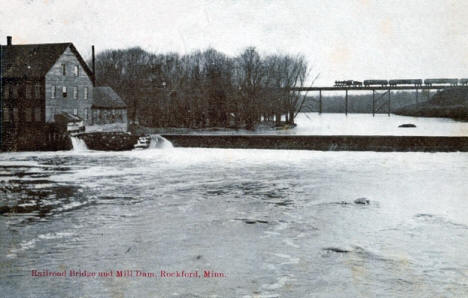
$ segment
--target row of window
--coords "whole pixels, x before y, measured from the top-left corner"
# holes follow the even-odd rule
[[[125,118],[125,111],[121,109],[112,109],[106,110],[92,109],[92,115],[88,109],[83,109],[83,114],[78,114],[78,108],[70,109],[69,110],[59,109],[60,112],[67,112],[77,116],[81,116],[83,120],[91,120],[90,117],[93,116],[93,121],[100,122],[110,123],[117,122],[122,122]],[[57,112],[57,108],[51,107],[48,110],[49,117],[46,121],[53,121],[53,117]]]
[[[24,95],[26,99],[32,99],[33,97],[33,86],[34,88],[34,98],[38,99],[39,98],[41,97],[41,85],[39,84],[35,84],[34,86],[31,84],[26,84],[25,89],[25,95]],[[13,98],[17,98],[19,97],[19,93],[20,87],[17,85],[5,85],[3,89],[3,97],[4,99]]]
[[[24,112],[24,121],[29,122],[35,121],[40,123],[41,119],[41,110],[40,106],[35,108],[25,108],[23,112]],[[19,113],[18,108],[3,108],[2,119],[3,117],[3,122],[16,122],[20,121],[19,118]]]
[[[58,108],[58,109],[55,107],[47,107],[46,110],[46,122],[53,122],[54,120],[54,115],[58,114],[59,113],[65,112],[78,116],[83,116],[78,114],[78,110],[77,108],[69,109]],[[88,120],[88,109],[84,109],[84,120]]]
[[[80,75],[80,69],[79,65],[73,65],[73,75],[77,77]],[[66,76],[67,74],[67,66],[64,62],[62,65],[61,63],[61,71],[63,76]]]
[[[120,109],[102,110],[97,109],[93,110],[93,121],[97,122],[98,123],[108,123],[123,122],[125,113],[124,110]]]
[[[94,121],[107,122],[107,123],[120,122],[124,120],[124,116],[125,114],[124,110],[113,110],[93,110],[93,117]],[[36,107],[34,108],[26,108],[20,112],[24,114],[23,121],[28,122],[41,122],[41,107]],[[20,122],[19,114],[20,114],[19,108],[3,108],[2,114],[3,122]],[[82,115],[84,120],[89,120],[89,114],[88,109],[84,109]],[[73,113],[73,114],[78,116],[78,109],[74,109],[69,111]],[[52,116],[57,111],[54,109],[50,111]]]
[[[89,117],[88,114],[88,109],[85,108],[84,111],[83,119],[85,120],[89,120],[88,117]],[[73,113],[75,116],[79,116],[78,113],[78,109],[74,108],[76,109],[73,109]]]
[[[58,90],[60,90],[60,87],[58,86],[51,86],[51,98],[57,98],[59,93]],[[79,88],[75,86],[75,87],[72,88],[72,98],[74,99],[78,99],[79,97]],[[62,86],[62,90],[61,94],[62,98],[66,98],[68,95],[68,91],[67,86]],[[88,99],[88,87],[84,87],[82,92],[83,96],[83,99]]]

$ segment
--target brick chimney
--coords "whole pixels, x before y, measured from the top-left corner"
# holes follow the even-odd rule
[[[92,46],[92,78],[93,86],[96,86],[96,81],[95,64],[95,48],[93,44]]]
[[[12,36],[7,36],[7,46],[11,46],[12,44]]]

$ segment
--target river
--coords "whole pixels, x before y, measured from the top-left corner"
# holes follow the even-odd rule
[[[468,291],[468,216],[467,153],[398,153],[178,148],[120,152],[101,152],[85,151],[0,153],[0,185],[1,207],[9,206],[11,212],[0,215],[0,288],[4,297],[326,297],[464,296]],[[112,276],[70,276],[70,271],[83,272],[91,273],[112,272]],[[33,271],[66,272],[66,276],[33,276]],[[369,199],[368,205],[354,203],[355,198]],[[119,270],[124,276],[116,277]]]
[[[468,136],[468,122],[458,121],[446,118],[435,118],[413,117],[395,115],[377,114],[373,118],[372,114],[361,114],[357,113],[345,115],[337,113],[328,113],[320,115],[317,113],[299,113],[295,120],[297,127],[290,129],[280,129],[274,130],[261,128],[254,132],[246,130],[232,130],[228,131],[220,130],[209,130],[205,131],[193,130],[185,133],[200,134],[264,134],[287,135],[393,135],[416,136]],[[403,124],[414,124],[416,127],[408,128],[403,128],[398,126]],[[176,130],[175,133],[180,133],[180,130]]]

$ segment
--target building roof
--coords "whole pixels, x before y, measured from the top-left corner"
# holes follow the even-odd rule
[[[55,121],[60,123],[79,122],[84,120],[79,117],[79,116],[66,112],[62,112],[58,114],[55,114],[54,117]]]
[[[91,78],[92,72],[74,46],[70,41],[66,43],[30,44],[20,45],[13,45],[1,46],[0,52],[1,54],[1,72],[3,78],[34,78],[39,79],[44,77],[68,47],[76,55],[84,70]]]
[[[104,86],[102,87],[95,87],[93,93],[93,99],[92,108],[126,108],[127,106],[123,100],[120,97],[111,87]]]

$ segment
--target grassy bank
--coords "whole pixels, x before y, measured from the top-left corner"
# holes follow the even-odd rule
[[[431,117],[443,117],[455,119],[455,120],[468,121],[468,90],[464,89],[449,89],[436,93],[429,101],[399,108],[394,111],[395,114],[406,116]]]

